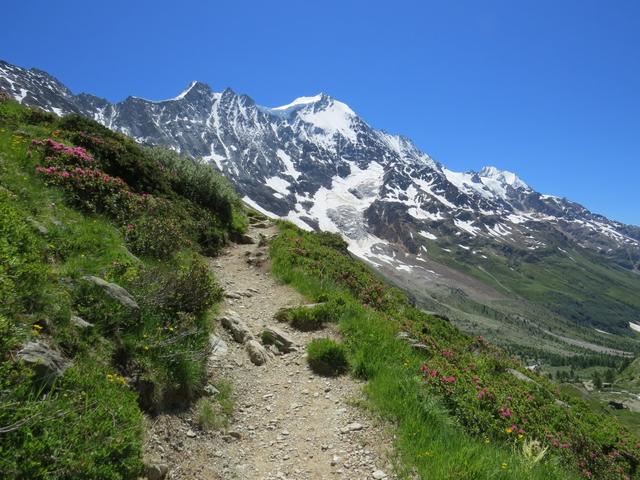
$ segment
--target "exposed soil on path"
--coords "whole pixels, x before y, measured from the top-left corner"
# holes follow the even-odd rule
[[[277,327],[288,335],[298,347],[297,351],[281,355],[273,355],[265,365],[257,366],[250,361],[244,346],[233,339],[215,319],[215,333],[227,344],[227,351],[211,357],[209,361],[210,378],[212,383],[222,378],[229,380],[233,385],[236,408],[227,431],[204,432],[197,427],[195,411],[174,415],[162,415],[152,420],[146,448],[147,456],[169,466],[169,479],[309,480],[394,478],[390,462],[392,434],[387,426],[355,405],[362,397],[362,383],[348,376],[326,378],[316,375],[308,368],[305,356],[305,345],[314,338],[339,336],[333,326],[318,332],[298,332],[275,320],[273,315],[281,308],[305,304],[309,302],[287,285],[282,285],[268,273],[267,247],[252,244],[231,246],[219,257],[211,260],[213,271],[230,297],[222,303],[218,317],[233,316],[242,320],[257,339],[265,326]],[[267,237],[277,234],[274,226],[259,229],[255,228],[249,233],[257,238],[261,233]]]

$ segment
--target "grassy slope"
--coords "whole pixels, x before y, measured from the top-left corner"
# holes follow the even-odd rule
[[[460,250],[455,257],[443,254],[435,259],[466,272],[494,287],[499,291],[520,296],[543,306],[576,324],[584,324],[611,331],[629,334],[628,321],[634,321],[640,308],[640,298],[637,294],[640,284],[640,277],[617,266],[608,264],[604,259],[584,250],[573,249],[566,254],[554,251],[541,251],[534,254],[529,253],[526,259],[520,260],[515,255],[511,261],[499,255],[491,255],[486,259]],[[434,248],[434,255],[438,256],[439,249]]]
[[[638,477],[636,440],[613,420],[595,413],[584,403],[574,398],[564,397],[552,383],[534,375],[537,385],[520,381],[507,372],[507,368],[523,369],[521,365],[500,351],[462,333],[443,320],[426,315],[411,307],[402,294],[388,287],[362,264],[352,259],[341,246],[338,239],[329,235],[304,233],[289,224],[281,224],[282,233],[271,247],[274,274],[315,301],[331,299],[343,303],[339,323],[350,352],[353,373],[368,380],[367,391],[372,407],[397,424],[397,449],[407,473],[416,472],[424,478],[524,478],[572,478],[580,473],[587,477],[605,479]],[[543,461],[537,464],[524,453],[526,441],[537,440],[550,448]],[[399,330],[408,331],[427,346],[426,351],[417,351],[395,338]],[[568,409],[554,401],[559,397],[571,403]]]
[[[83,119],[77,124],[23,108],[12,102],[0,102],[0,470],[5,478],[84,478],[107,479],[135,478],[141,472],[142,407],[151,411],[187,403],[196,398],[202,386],[209,325],[207,312],[221,293],[202,260],[201,253],[223,243],[226,235],[242,227],[236,199],[228,197],[234,217],[223,223],[220,212],[195,195],[182,195],[175,186],[190,176],[180,176],[167,160],[163,164],[129,140]],[[77,161],[74,157],[57,156],[49,161],[30,141],[51,137],[70,146],[90,128],[92,146],[86,148],[97,160],[90,165],[113,175],[125,164],[132,192],[150,188],[136,181],[137,177],[163,187],[127,216],[114,216],[105,206],[114,199],[93,183],[84,192],[68,184],[52,185],[49,178],[36,172],[36,165]],[[46,385],[16,359],[16,353],[26,341],[40,341],[60,351],[73,365],[51,385]],[[89,273],[125,287],[141,305],[138,313],[127,310],[81,279]],[[154,225],[156,236],[132,233],[133,226],[142,225],[159,204],[166,212]],[[71,314],[77,314],[95,326],[84,330],[70,324]],[[79,201],[80,195],[90,195],[91,205]],[[171,232],[184,228],[189,236]]]

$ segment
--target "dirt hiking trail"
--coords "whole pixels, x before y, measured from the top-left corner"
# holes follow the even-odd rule
[[[310,303],[291,287],[280,283],[269,274],[268,247],[259,238],[270,238],[277,234],[276,226],[263,222],[251,227],[249,234],[256,242],[252,244],[234,244],[210,262],[214,273],[225,290],[225,298],[214,321],[213,352],[209,359],[209,376],[212,384],[224,377],[232,384],[235,409],[228,427],[220,431],[203,432],[197,425],[195,409],[178,414],[164,414],[152,419],[145,447],[147,457],[168,467],[167,479],[212,480],[255,480],[392,479],[392,434],[387,426],[354,404],[362,397],[362,383],[346,375],[335,378],[320,377],[311,371],[306,362],[305,346],[314,338],[328,337],[339,338],[336,328],[331,325],[318,332],[299,332],[273,318],[279,309]],[[259,366],[250,361],[247,339],[240,343],[221,323],[222,318],[239,320],[257,342],[264,327],[276,327],[294,343],[296,351],[277,355],[269,351],[256,352],[270,356],[265,364]]]

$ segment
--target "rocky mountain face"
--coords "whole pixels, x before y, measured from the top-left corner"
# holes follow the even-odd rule
[[[443,285],[453,289],[455,273],[443,265],[448,255],[469,263],[489,261],[535,263],[551,255],[572,258],[572,251],[588,252],[615,268],[640,274],[640,229],[608,219],[566,199],[537,192],[514,174],[488,166],[477,172],[453,172],[418,149],[409,139],[374,129],[345,104],[325,94],[298,98],[289,104],[271,109],[256,104],[251,98],[228,89],[218,93],[202,82],[193,82],[174,99],[155,101],[132,97],[115,104],[88,94],[73,95],[63,84],[41,70],[21,68],[0,61],[0,88],[21,102],[63,115],[77,112],[148,145],[163,145],[216,166],[231,179],[248,204],[270,216],[286,218],[305,228],[339,232],[348,240],[351,251],[395,278],[426,286]],[[467,293],[482,290],[469,280]]]

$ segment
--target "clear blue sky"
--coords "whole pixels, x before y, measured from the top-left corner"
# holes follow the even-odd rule
[[[327,1],[279,0],[177,2],[128,0],[107,2],[30,0],[9,2],[2,6],[3,27],[0,31],[0,58],[19,65],[47,70],[77,92],[86,91],[116,102],[131,94],[155,100],[175,96],[193,79],[205,81],[218,91],[229,86],[268,107],[287,103],[294,97],[325,92],[346,102],[371,125],[408,136],[433,157],[455,170],[477,169],[487,164],[514,171],[538,191],[564,196],[620,221],[640,225],[640,0],[585,0]]]

